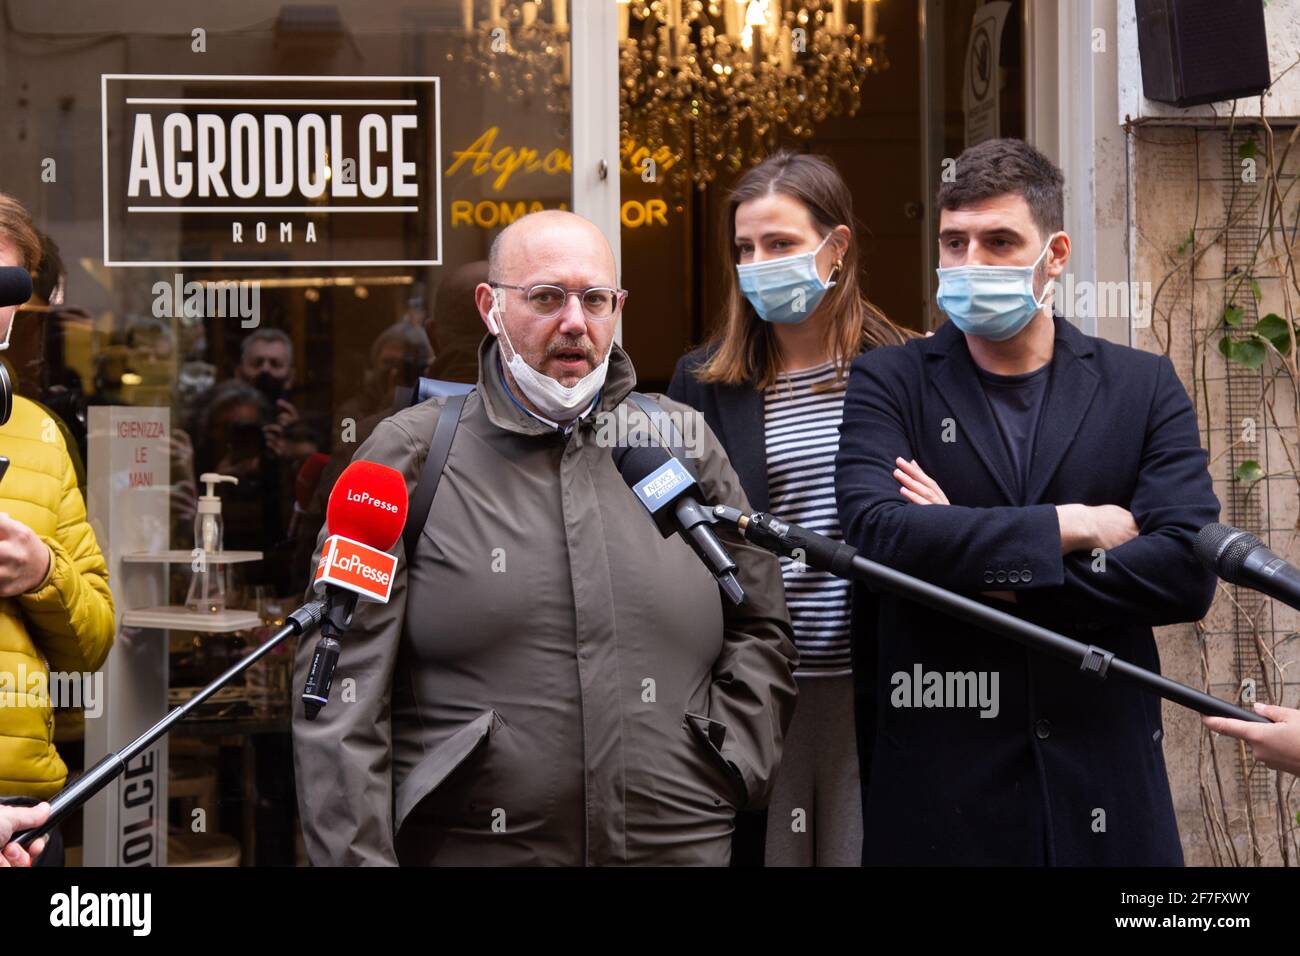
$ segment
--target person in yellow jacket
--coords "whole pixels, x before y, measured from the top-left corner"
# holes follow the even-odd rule
[[[0,428],[0,453],[11,461],[0,483],[0,796],[50,797],[65,784],[68,769],[54,746],[49,672],[75,674],[92,673],[102,667],[114,639],[115,621],[106,565],[87,518],[75,471],[62,434],[43,407],[14,395],[12,415]],[[39,263],[42,248],[29,216],[19,203],[0,193],[0,266],[21,266],[33,272]],[[6,347],[16,308],[0,309],[0,347]]]

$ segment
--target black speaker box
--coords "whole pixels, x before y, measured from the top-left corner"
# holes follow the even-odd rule
[[[1135,0],[1144,95],[1149,99],[1184,107],[1257,95],[1271,84],[1262,0]]]

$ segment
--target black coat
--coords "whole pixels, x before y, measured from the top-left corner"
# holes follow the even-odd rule
[[[766,461],[764,403],[763,393],[752,385],[732,386],[700,382],[696,375],[697,369],[706,362],[712,353],[709,347],[701,347],[682,357],[677,363],[667,391],[669,397],[687,404],[701,412],[706,422],[725,449],[754,511],[766,511],[770,506]]]
[[[1058,316],[1052,365],[1024,500],[1013,499],[1011,465],[962,334],[949,322],[931,338],[867,354],[853,363],[836,471],[843,537],[866,557],[962,593],[1014,590],[1020,603],[988,602],[1155,671],[1160,667],[1151,626],[1197,620],[1210,608],[1216,579],[1192,557],[1193,536],[1219,514],[1190,401],[1168,358],[1089,338]],[[1163,758],[1160,701],[1128,684],[1085,678],[1071,665],[912,603],[881,594],[875,632],[854,633],[856,643],[875,647],[875,735],[867,789],[864,862],[892,864],[1178,865],[1182,856]],[[1131,511],[1142,534],[1105,554],[1104,571],[1090,552],[1061,556],[1056,503],[1117,504]],[[901,678],[919,664],[925,672],[999,674],[1000,711],[991,719],[970,708],[902,707]],[[950,506],[919,506],[904,500],[892,475],[895,457],[914,458],[947,494]]]

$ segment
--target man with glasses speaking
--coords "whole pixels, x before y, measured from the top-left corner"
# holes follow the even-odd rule
[[[735,811],[766,801],[793,706],[795,654],[777,559],[719,528],[716,535],[733,557],[744,600],[735,605],[679,535],[664,537],[615,465],[611,438],[632,439],[611,420],[646,429],[631,360],[612,339],[627,294],[617,287],[613,254],[598,228],[571,212],[547,211],[525,216],[501,232],[491,247],[487,282],[476,286],[476,305],[490,332],[480,344],[478,386],[465,402],[435,496],[409,561],[398,561],[389,604],[362,603],[342,641],[332,701],[314,721],[295,716],[295,755],[306,845],[314,865],[387,864],[510,865],[728,864]],[[435,398],[385,419],[354,455],[401,470],[414,496],[444,402]],[[749,506],[718,440],[700,423],[692,462],[702,501]],[[655,395],[666,417],[684,423],[689,408]],[[303,642],[295,687],[305,682],[314,642]]]

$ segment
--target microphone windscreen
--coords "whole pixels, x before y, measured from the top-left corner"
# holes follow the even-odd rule
[[[21,267],[0,267],[0,308],[5,307],[25,304],[31,297],[33,293],[31,277],[27,270]]]
[[[407,518],[408,499],[405,479],[399,472],[388,466],[365,460],[357,460],[348,465],[334,486],[328,502],[326,520],[329,534],[345,537],[381,551],[388,551],[400,536]]]
[[[640,446],[621,446],[615,449],[613,456],[615,464],[626,483],[633,486],[672,458],[670,451],[658,444],[647,444]]]
[[[1201,562],[1225,580],[1236,583],[1245,558],[1263,543],[1254,534],[1217,522],[1203,526],[1194,543],[1194,552]]]

